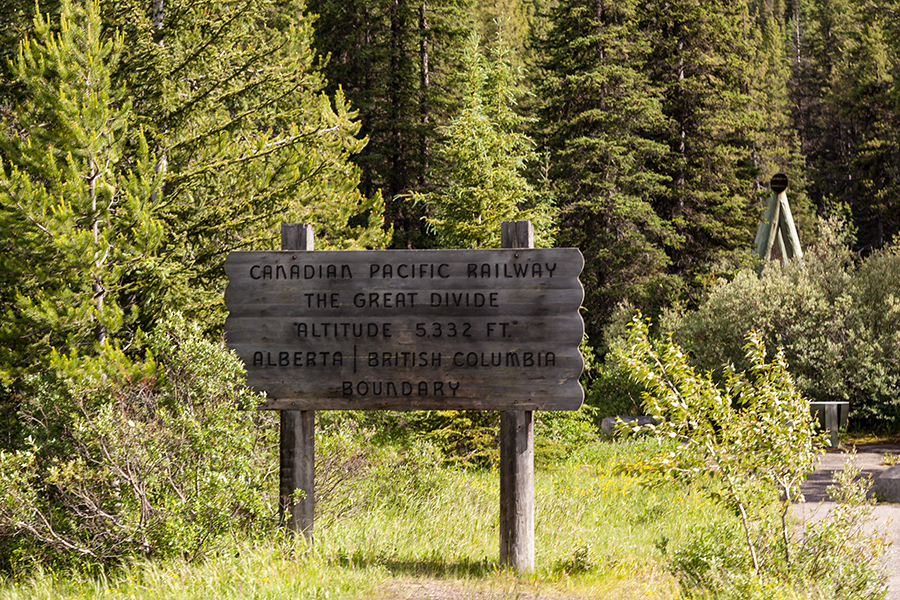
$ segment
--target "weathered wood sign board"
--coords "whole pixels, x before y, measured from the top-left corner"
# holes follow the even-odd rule
[[[268,401],[261,408],[284,410],[357,409],[367,410],[474,409],[497,410],[575,410],[582,404],[583,392],[578,380],[584,366],[578,347],[585,327],[578,312],[584,293],[578,278],[585,262],[578,249],[506,249],[492,250],[231,252],[224,266],[230,281],[224,297],[230,314],[225,324],[226,342],[246,364],[249,386],[267,393]]]

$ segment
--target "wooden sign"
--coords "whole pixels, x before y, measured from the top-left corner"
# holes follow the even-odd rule
[[[224,266],[230,282],[224,296],[230,314],[225,324],[226,342],[246,364],[249,386],[267,393],[266,409],[396,409],[575,410],[582,404],[583,392],[578,380],[584,365],[578,347],[583,335],[583,322],[578,312],[584,293],[578,278],[585,262],[578,249],[504,249],[492,250],[231,252]]]

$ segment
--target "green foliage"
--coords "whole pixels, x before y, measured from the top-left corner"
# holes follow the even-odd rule
[[[220,344],[203,339],[199,327],[174,313],[154,332],[140,341],[145,356],[136,358],[111,342],[104,343],[95,357],[53,354],[48,372],[29,376],[16,398],[24,439],[19,449],[0,452],[4,475],[0,487],[0,532],[5,563],[87,564],[106,565],[133,556],[182,557],[190,561],[235,540],[260,534],[272,527],[271,464],[277,464],[271,420],[252,409],[261,400],[243,385],[243,369],[238,359]]]
[[[359,518],[368,511],[375,510],[383,503],[390,503],[399,507],[419,496],[427,496],[440,485],[442,456],[439,450],[427,440],[420,439],[401,444],[384,440],[376,441],[374,428],[362,425],[350,412],[318,419],[316,437],[316,529],[343,526],[350,520]]]
[[[315,222],[320,248],[384,247],[391,235],[383,226],[383,201],[377,193],[366,199],[356,189],[360,174],[348,159],[366,143],[357,137],[359,126],[340,92],[327,97],[310,42],[311,28],[300,4],[281,5],[267,0],[242,0],[236,3],[202,2],[131,3],[118,10],[95,1],[70,0],[58,6],[59,14],[37,12],[30,36],[19,41],[13,72],[18,86],[17,103],[0,113],[0,246],[8,262],[0,275],[2,311],[0,370],[12,375],[47,356],[47,348],[93,352],[93,344],[108,337],[129,340],[138,327],[149,331],[169,308],[200,316],[210,330],[219,328],[224,318],[222,262],[231,249],[276,248],[277,224],[282,220]]]
[[[586,403],[575,411],[543,411],[535,413],[534,433],[535,455],[535,463],[538,468],[556,465],[566,461],[581,448],[597,440],[598,432],[596,412],[592,406]]]
[[[749,131],[756,149],[754,163],[757,169],[752,190],[758,206],[764,209],[770,196],[769,181],[775,173],[786,173],[789,178],[788,194],[793,218],[802,242],[814,236],[815,210],[806,192],[809,178],[801,148],[801,134],[792,115],[791,78],[791,67],[796,57],[792,47],[793,37],[790,32],[792,24],[784,19],[789,10],[786,0],[752,0],[748,3],[751,17],[756,21],[750,32],[752,49],[750,96],[752,109],[762,116],[759,126]]]
[[[673,549],[664,547],[663,551],[668,554],[672,571],[677,576],[682,587],[689,597],[702,597],[703,592],[709,590],[719,590],[724,597],[727,589],[738,587],[746,581],[746,574],[752,571],[753,567],[740,541],[743,533],[737,523],[717,522],[708,524],[696,532],[695,536],[685,544]]]
[[[523,174],[526,164],[535,159],[531,141],[522,131],[523,119],[514,112],[517,77],[509,63],[508,50],[500,37],[487,58],[479,47],[479,36],[472,35],[464,55],[464,86],[463,108],[444,130],[447,140],[437,149],[447,165],[445,178],[448,183],[436,191],[412,194],[415,202],[424,202],[430,210],[426,220],[441,247],[458,248],[477,248],[500,247],[501,222],[515,220],[531,220],[534,226],[536,247],[545,247],[552,244],[553,234],[550,202],[528,183]]]
[[[356,189],[360,172],[349,160],[367,144],[359,135],[360,124],[340,89],[328,96],[312,41],[312,22],[302,1],[246,0],[224,3],[213,0],[167,0],[161,8],[153,3],[128,4],[107,14],[106,23],[123,31],[125,42],[118,78],[126,87],[158,160],[153,168],[163,176],[161,217],[167,234],[159,254],[165,260],[158,268],[140,273],[150,289],[140,299],[148,316],[142,323],[146,329],[165,309],[179,309],[208,323],[211,330],[220,327],[225,315],[221,292],[225,284],[222,262],[230,250],[278,248],[278,225],[282,222],[314,223],[319,249],[382,248],[391,238],[383,223],[384,202],[377,192],[365,197]]]
[[[669,177],[659,169],[666,156],[666,145],[660,141],[668,128],[658,86],[647,77],[645,62],[650,50],[639,20],[643,3],[632,1],[603,4],[575,0],[556,3],[550,10],[549,28],[539,42],[539,69],[532,72],[539,117],[536,128],[541,151],[548,153],[548,177],[560,207],[558,243],[582,249],[586,263],[581,279],[585,286],[586,326],[592,340],[598,339],[603,325],[619,301],[627,298],[644,307],[662,303],[669,292],[679,287],[677,281],[665,272],[670,262],[665,251],[680,242],[672,224],[660,218],[652,201],[665,191]]]
[[[500,413],[496,411],[455,411],[428,411],[410,415],[409,424],[418,431],[417,436],[435,445],[441,452],[447,462],[463,466],[488,467],[496,465],[499,460],[499,435]]]
[[[867,495],[872,483],[870,479],[860,477],[861,469],[857,466],[855,452],[845,455],[844,469],[833,473],[833,484],[827,491],[830,498],[835,504],[824,519],[806,523],[804,537],[797,554],[797,574],[814,583],[830,597],[836,598],[877,600],[885,597],[887,575],[880,559],[887,550],[883,533],[867,531],[863,526],[869,519],[873,500],[868,500]]]
[[[634,307],[627,302],[621,304],[614,312],[604,331],[604,355],[602,361],[594,361],[591,367],[587,367],[582,379],[586,394],[585,404],[590,407],[596,427],[600,428],[603,418],[629,415],[640,416],[645,414],[641,395],[643,388],[633,380],[625,364],[627,353],[627,346],[625,340],[627,329],[634,312]]]
[[[641,400],[641,387],[633,382],[622,364],[615,358],[608,356],[606,361],[599,367],[589,387],[586,391],[585,405],[592,409],[596,426],[603,418],[628,415],[642,415],[644,411]]]
[[[756,522],[753,515],[777,497],[782,517],[782,550],[789,559],[790,546],[787,517],[791,504],[801,498],[800,484],[814,468],[822,437],[816,435],[808,404],[794,386],[783,353],[778,353],[770,364],[765,363],[765,347],[759,335],[752,332],[745,348],[748,371],[738,372],[730,365],[725,368],[721,387],[708,376],[698,376],[688,362],[687,355],[669,340],[655,349],[650,342],[646,324],[636,317],[629,334],[627,366],[633,377],[646,387],[644,402],[648,413],[655,418],[656,424],[645,426],[647,430],[681,441],[661,462],[671,475],[698,478],[712,470],[722,485],[722,498],[739,513],[749,554],[755,571],[761,574],[765,566],[767,545],[772,536],[763,523]]]
[[[688,351],[694,364],[705,370],[717,370],[729,363],[745,369],[747,364],[740,347],[741,341],[751,330],[759,331],[769,349],[783,348],[796,384],[805,396],[815,401],[850,401],[853,425],[895,429],[899,417],[897,399],[900,388],[900,326],[896,305],[900,252],[895,246],[875,253],[857,263],[848,248],[851,231],[838,219],[821,220],[819,241],[806,252],[803,263],[767,264],[761,275],[752,269],[739,270],[731,280],[718,280],[695,311],[669,310],[660,319],[660,329],[673,332],[673,339]]]
[[[101,576],[80,570],[67,571],[44,569],[18,574],[5,580],[0,596],[4,600],[93,600],[99,597],[136,600],[209,600],[245,600],[249,598],[278,598],[289,597],[295,600],[313,600],[325,597],[336,600],[347,600],[373,596],[384,575],[380,569],[348,569],[336,561],[310,553],[303,540],[291,545],[283,539],[264,544],[234,544],[231,549],[201,561],[188,562],[180,559],[160,560],[134,560]]]
[[[802,499],[800,483],[813,471],[825,438],[816,434],[807,402],[795,388],[781,351],[767,364],[764,345],[759,334],[751,333],[745,349],[749,368],[741,373],[728,364],[718,385],[709,374],[699,376],[689,364],[686,354],[670,340],[653,345],[648,337],[647,324],[637,316],[629,332],[627,366],[635,378],[647,387],[643,400],[657,423],[640,428],[674,440],[668,452],[660,457],[658,465],[671,479],[702,482],[711,477],[706,491],[732,508],[739,518],[742,551],[737,552],[736,536],[716,525],[702,532],[690,543],[675,551],[672,564],[688,594],[703,597],[708,590],[722,597],[767,597],[762,590],[789,584],[794,592],[809,590],[835,598],[883,598],[885,577],[877,562],[884,544],[861,531],[869,513],[859,508],[866,503],[866,485],[854,481],[860,471],[851,465],[838,479],[833,498],[838,504],[824,520],[809,523],[799,536],[791,519],[791,504]]]
[[[754,105],[750,90],[753,84],[754,50],[747,2],[708,2],[697,0],[649,0],[642,6],[650,48],[646,69],[647,77],[657,85],[668,127],[661,140],[668,148],[656,172],[668,177],[664,192],[652,203],[658,216],[675,226],[681,242],[669,252],[674,270],[693,288],[697,276],[707,270],[708,265],[736,250],[748,250],[756,223],[754,188],[758,176],[753,133],[761,127],[764,116]]]
[[[514,67],[519,67],[524,65],[531,50],[529,39],[535,30],[541,26],[544,16],[544,9],[537,0],[478,0],[475,4],[476,25],[479,35],[490,45],[492,40],[498,39],[498,33],[502,31],[505,42],[509,47],[511,51],[510,61]]]
[[[793,19],[792,52],[795,66],[791,81],[795,100],[795,121],[800,129],[811,181],[810,195],[821,210],[836,202],[846,203],[851,207],[854,222],[859,230],[858,247],[866,251],[889,245],[900,230],[900,206],[897,201],[897,169],[900,164],[900,139],[897,119],[900,95],[897,74],[900,63],[900,39],[896,24],[896,6],[889,2],[870,3],[857,0],[814,1],[798,3]]]
[[[0,277],[3,318],[0,327],[0,370],[17,370],[46,356],[48,347],[77,352],[92,351],[94,344],[125,333],[138,314],[133,295],[141,288],[133,275],[153,264],[155,252],[162,243],[163,228],[154,194],[161,184],[143,131],[136,125],[132,103],[114,77],[124,43],[120,34],[104,36],[97,2],[62,2],[59,25],[38,13],[32,36],[21,42],[14,69],[26,96],[11,117],[2,120],[0,179],[0,227],[5,265]]]
[[[746,571],[748,560],[740,545],[740,522],[704,493],[704,483],[694,486],[658,481],[648,488],[642,474],[675,444],[652,437],[586,445],[567,461],[535,473],[537,570],[525,579],[497,567],[497,472],[441,467],[425,446],[411,453],[390,444],[372,444],[371,431],[344,426],[324,428],[317,449],[361,476],[345,479],[348,501],[332,505],[344,492],[334,495],[321,507],[329,512],[317,521],[314,552],[301,540],[280,536],[248,543],[240,541],[191,564],[181,559],[131,561],[98,577],[82,570],[62,571],[34,569],[17,572],[4,581],[0,597],[8,600],[115,597],[155,600],[166,597],[242,599],[247,597],[356,598],[408,593],[410,579],[448,596],[468,597],[486,593],[596,597],[703,598],[827,598],[801,581],[755,580]],[[679,589],[679,582],[667,572],[676,560],[719,587]],[[350,458],[363,453],[369,469],[360,471]],[[321,413],[331,419],[350,415]]]
[[[687,596],[693,598],[745,599],[750,598],[769,599],[777,589],[782,598],[829,598],[849,600],[876,600],[885,598],[887,576],[880,560],[886,549],[881,533],[870,531],[871,527],[865,527],[871,511],[865,492],[872,482],[859,478],[860,469],[855,465],[855,456],[847,455],[844,469],[833,474],[835,485],[829,488],[829,494],[835,503],[823,518],[810,520],[803,526],[801,539],[797,541],[792,565],[777,565],[778,572],[755,577],[745,552],[740,547],[737,524],[717,522],[700,529],[688,543],[667,551],[671,566]]]
[[[323,67],[330,94],[342,87],[349,102],[359,113],[362,125],[361,133],[369,142],[353,160],[361,168],[360,189],[369,198],[381,189],[386,199],[386,220],[394,229],[394,246],[399,247],[422,248],[432,244],[425,230],[424,205],[414,205],[408,200],[411,191],[428,191],[441,182],[432,179],[442,160],[433,149],[443,136],[439,132],[459,109],[462,90],[454,79],[461,69],[463,48],[473,24],[473,0],[438,0],[414,2],[406,0],[308,0],[308,11],[316,15],[314,47],[329,60]]]

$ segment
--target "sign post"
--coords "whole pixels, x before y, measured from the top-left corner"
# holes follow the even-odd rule
[[[290,531],[303,533],[309,540],[313,540],[314,498],[315,415],[313,410],[291,410],[280,411],[280,463],[279,510],[281,521]],[[282,250],[303,251],[312,251],[314,247],[314,234],[312,226],[307,224],[282,224],[281,236],[282,240]],[[303,491],[303,497],[295,502],[294,497],[297,490]]]
[[[585,262],[578,248],[534,249],[531,223],[519,221],[503,223],[503,249],[483,250],[313,251],[312,229],[307,225],[284,225],[282,251],[231,253],[224,266],[230,282],[224,296],[230,313],[225,325],[226,341],[246,365],[248,386],[268,395],[261,409],[282,410],[281,497],[287,526],[311,537],[313,524],[313,427],[315,410],[501,410],[501,561],[523,572],[534,567],[533,410],[578,410],[584,398],[579,379],[584,365],[579,346],[585,329],[579,312],[584,292],[578,278]],[[294,489],[306,493],[299,502],[292,503]]]
[[[499,513],[500,545],[500,563],[511,567],[518,572],[533,571],[535,551],[534,538],[534,413],[530,410],[506,410],[501,413],[500,436],[500,509]],[[533,226],[530,221],[502,222],[501,243],[502,248],[534,248]]]

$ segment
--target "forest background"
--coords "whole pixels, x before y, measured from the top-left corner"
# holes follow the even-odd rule
[[[653,316],[672,305],[696,306],[713,280],[746,265],[774,172],[788,173],[792,209],[803,240],[814,240],[816,215],[846,214],[854,234],[853,249],[864,254],[890,246],[898,228],[898,165],[900,161],[897,6],[895,2],[830,1],[664,2],[343,2],[163,2],[100,5],[97,38],[63,37],[52,60],[34,54],[59,28],[59,4],[14,0],[2,6],[0,109],[6,130],[2,146],[4,255],[9,265],[2,274],[4,365],[27,365],[35,355],[23,350],[36,340],[66,349],[98,338],[97,320],[112,319],[103,329],[150,330],[166,306],[202,319],[211,332],[222,326],[222,259],[229,250],[274,247],[278,221],[312,221],[322,248],[476,246],[497,245],[492,223],[516,216],[535,219],[540,241],[581,248],[587,261],[583,277],[587,332],[602,356],[604,327],[623,300]],[[93,293],[78,317],[40,303],[75,289],[80,271]],[[78,170],[86,204],[69,199],[68,215],[52,214],[53,196],[72,183]],[[93,233],[93,240],[43,241],[61,222]],[[78,77],[102,79],[100,96],[78,104]],[[89,195],[99,188],[112,195],[105,206]],[[45,32],[35,31],[36,6],[45,14]],[[83,257],[85,243],[95,245],[93,263]],[[479,226],[456,232],[448,223],[474,223]],[[74,328],[81,327],[81,340],[65,339]],[[49,197],[34,199],[41,186]]]
[[[225,318],[223,260],[229,251],[276,248],[279,222],[312,222],[320,249],[497,247],[501,220],[528,218],[535,224],[538,245],[579,247],[585,257],[586,386],[594,417],[641,412],[640,390],[628,382],[615,349],[636,308],[688,349],[698,366],[715,371],[728,362],[743,364],[742,344],[749,330],[762,331],[770,352],[782,346],[802,392],[813,400],[850,400],[855,424],[893,430],[900,421],[900,318],[897,307],[897,232],[900,227],[900,23],[897,1],[825,0],[478,2],[473,0],[383,1],[162,0],[122,3],[12,0],[0,6],[0,201],[0,228],[4,267],[0,272],[0,378],[6,448],[19,449],[30,435],[21,415],[22,401],[41,378],[112,350],[131,360],[148,354],[141,341],[176,313],[218,336]],[[768,181],[778,171],[788,174],[791,207],[808,255],[803,268],[765,269],[750,251],[769,194]],[[492,432],[491,418],[455,422],[456,428]]]
[[[894,433],[900,424],[900,178],[900,5],[894,0],[524,2],[267,0],[6,1],[0,4],[0,312],[0,567],[11,573],[36,564],[96,568],[138,556],[196,558],[236,536],[264,536],[273,530],[274,422],[251,409],[260,399],[242,385],[241,367],[222,345],[224,258],[232,250],[277,249],[280,222],[312,223],[319,249],[497,247],[501,220],[529,218],[537,229],[538,245],[577,246],[584,255],[587,407],[573,415],[538,414],[538,460],[596,441],[599,417],[641,412],[640,386],[628,377],[625,327],[637,308],[654,320],[653,335],[671,332],[695,364],[721,380],[723,363],[746,369],[745,336],[755,329],[769,355],[782,346],[790,375],[806,399],[851,401],[853,424]],[[495,463],[497,413],[321,414],[324,511],[336,516],[375,503],[392,483],[364,498],[331,479],[329,473],[361,474],[375,482],[412,481],[448,461],[481,468]],[[789,176],[788,194],[806,254],[803,262],[762,264],[750,251],[776,172]],[[396,456],[389,442],[423,435]],[[590,551],[576,548],[573,569]],[[424,498],[435,482],[419,485]]]
[[[770,349],[784,347],[803,392],[818,400],[850,400],[858,422],[894,427],[899,384],[896,296],[892,295],[900,196],[900,23],[896,1],[828,0],[761,1],[631,0],[620,2],[331,1],[207,0],[116,3],[12,0],[0,6],[0,162],[0,227],[4,266],[0,274],[0,364],[7,448],[19,448],[21,392],[56,359],[93,357],[109,346],[131,357],[142,353],[140,340],[175,310],[215,335],[225,319],[223,258],[231,250],[276,248],[279,222],[313,222],[319,248],[497,247],[501,220],[527,217],[535,223],[539,245],[577,246],[583,252],[589,401],[622,400],[607,412],[640,412],[638,393],[623,380],[612,350],[628,316],[637,308],[677,335],[705,369],[741,361],[741,342],[749,329],[763,329]],[[788,174],[790,203],[814,265],[774,284],[775,269],[755,280],[740,273],[763,270],[750,251],[775,172]],[[716,317],[740,322],[735,331],[715,330]],[[752,299],[752,307],[721,298]]]
[[[442,237],[440,225],[455,192],[464,209],[456,221],[483,222],[489,199],[457,195],[466,188],[514,188],[513,203],[492,209],[509,215],[535,206],[555,224],[555,245],[579,247],[585,255],[585,319],[594,345],[617,305],[626,300],[651,315],[676,302],[696,305],[713,277],[746,262],[774,172],[788,173],[792,209],[804,240],[813,240],[816,216],[846,210],[856,235],[853,248],[865,254],[889,246],[900,226],[898,211],[898,32],[896,3],[844,1],[630,2],[338,2],[170,2],[101,6],[98,40],[108,74],[105,123],[94,115],[96,132],[112,131],[120,148],[108,154],[100,177],[112,181],[128,171],[152,197],[138,209],[158,230],[119,277],[132,292],[123,307],[142,307],[138,320],[147,329],[164,305],[201,316],[212,330],[221,324],[222,255],[232,249],[273,246],[279,220],[315,222],[322,247],[425,247],[497,244],[489,240]],[[19,65],[19,43],[34,31],[35,3],[19,0],[3,3],[1,72],[4,176],[18,168],[33,181],[54,180],[47,147],[57,161],[90,143],[88,128],[79,140],[69,124],[90,116],[66,105],[77,73],[52,65]],[[23,263],[4,269],[3,306],[15,305],[14,291],[44,283],[27,263],[53,260],[37,239],[26,249],[25,230],[42,222],[31,203],[16,203],[9,183],[4,191],[4,255]],[[476,120],[463,121],[474,106],[494,134],[519,134],[490,146]],[[83,40],[73,36],[62,63],[91,59]],[[59,28],[57,2],[39,3],[51,32]],[[474,56],[472,33],[480,34],[482,56]],[[468,75],[481,68],[481,90]]]

